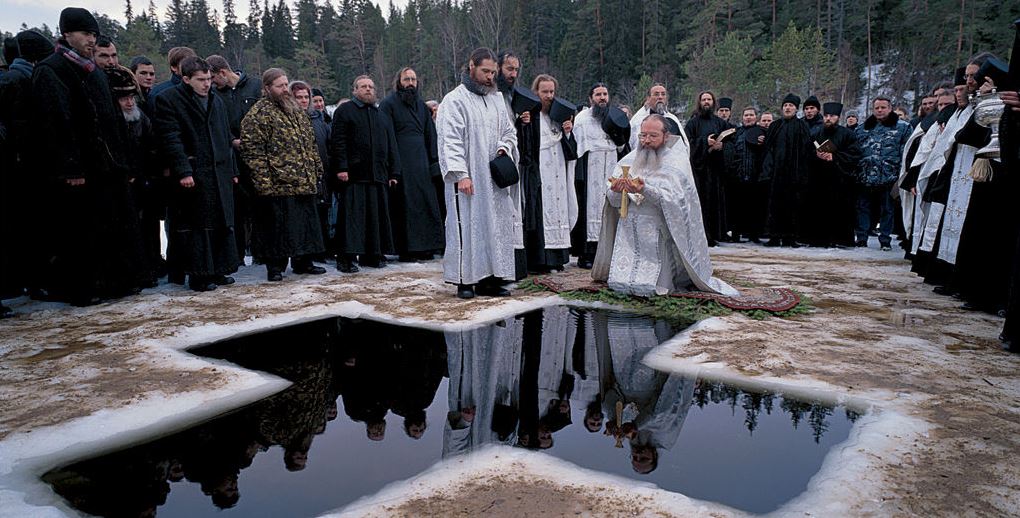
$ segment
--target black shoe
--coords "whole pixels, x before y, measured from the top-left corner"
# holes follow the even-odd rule
[[[206,292],[215,290],[219,287],[207,277],[192,277],[189,281],[189,286],[193,291],[200,292]]]
[[[168,282],[172,284],[181,285],[185,285],[185,274],[181,272],[173,272],[168,274]]]
[[[398,256],[398,262],[407,263],[415,263],[419,262],[419,259],[411,255],[407,254],[402,254]]]
[[[749,242],[760,244],[761,242],[760,238],[756,236],[754,236],[749,238]]]
[[[715,247],[718,245],[717,241],[713,239],[709,239],[708,242],[708,247]]]
[[[593,268],[593,262],[591,259],[583,258],[584,259],[579,259],[578,264],[577,264],[579,268],[585,269],[589,269],[589,270]]]
[[[312,264],[305,266],[301,266],[296,268],[292,268],[292,271],[296,274],[318,275],[326,273],[326,269]]]
[[[344,273],[356,273],[360,271],[359,266],[352,261],[346,260],[338,260],[336,264],[337,270]]]
[[[463,299],[470,299],[475,297],[475,291],[472,285],[465,285],[461,284],[463,285],[458,285],[457,297]]]
[[[479,296],[502,297],[511,296],[511,291],[502,286],[498,285],[482,285],[480,284],[476,291]]]
[[[936,286],[933,288],[933,292],[940,295],[951,296],[955,294],[954,290],[949,287],[945,286]]]
[[[267,270],[267,280],[273,282],[283,281],[282,273],[278,270]]]
[[[4,319],[13,317],[15,315],[14,310],[4,305],[0,304],[0,319]]]
[[[791,239],[789,240],[783,240],[781,245],[787,247],[792,248],[800,248],[801,246],[802,245],[795,240]]]
[[[769,247],[777,247],[781,246],[781,240],[778,238],[773,238],[764,244],[764,246]]]
[[[100,297],[96,296],[76,296],[71,298],[69,302],[72,306],[79,307],[85,307],[95,305],[100,303],[101,301]]]
[[[866,248],[868,245],[867,241],[856,241],[855,243],[855,247],[859,247]]]
[[[210,280],[214,283],[219,286],[224,286],[233,284],[236,282],[234,278],[230,276],[222,275],[218,275],[211,278]]]

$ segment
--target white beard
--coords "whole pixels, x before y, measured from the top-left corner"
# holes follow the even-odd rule
[[[132,108],[132,110],[128,112],[122,112],[124,117],[125,121],[130,122],[138,122],[141,118],[141,111],[137,105]]]
[[[643,146],[639,146],[635,153],[635,156],[631,166],[634,174],[641,173],[655,173],[660,169],[661,165],[663,152],[666,148],[665,144],[663,146],[655,150]]]

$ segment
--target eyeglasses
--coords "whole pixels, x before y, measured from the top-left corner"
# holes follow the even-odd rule
[[[641,140],[654,139],[662,137],[662,133],[653,132],[651,133],[639,133],[638,135],[638,139]]]

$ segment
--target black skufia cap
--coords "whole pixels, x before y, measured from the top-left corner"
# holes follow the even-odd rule
[[[821,104],[815,95],[810,95],[804,102],[804,107],[813,106],[819,109],[822,108]]]
[[[78,31],[89,32],[100,35],[100,28],[98,22],[94,16],[86,9],[78,7],[67,7],[61,11],[59,19],[59,29],[61,33],[65,33]]]
[[[576,105],[557,96],[553,101],[549,111],[550,118],[555,122],[561,124],[572,118],[576,114],[577,110]]]
[[[801,101],[800,97],[794,94],[790,93],[783,98],[782,104],[789,103],[793,104],[799,108]]]
[[[601,124],[602,129],[617,146],[621,146],[629,142],[631,129],[629,120],[624,112],[615,105],[609,108],[607,113]]]
[[[312,97],[316,97],[317,96],[325,98],[322,90],[318,88],[312,88]]]
[[[823,108],[823,115],[834,115],[839,116],[842,114],[843,106],[841,103],[833,102],[825,102]],[[805,102],[805,106],[807,105]]]
[[[541,106],[541,100],[535,93],[528,89],[518,86],[514,86],[512,94],[511,107],[515,115],[520,115],[526,112],[534,111]]]
[[[750,144],[758,144],[758,138],[765,135],[766,131],[767,130],[756,124],[750,127],[745,127],[743,134],[745,141]]]
[[[954,86],[966,85],[966,80],[965,75],[966,67],[960,67],[956,69],[954,82]]]
[[[501,154],[489,162],[490,170],[490,174],[494,183],[501,188],[506,188],[519,182],[520,178],[517,168],[513,160],[505,154]]]
[[[995,84],[997,89],[1001,90],[1006,87],[1009,80],[1008,74],[1009,70],[1009,65],[1005,62],[997,58],[988,58],[986,62],[981,65],[975,76],[975,80],[980,87],[983,84],[986,78],[990,78]]]
[[[732,109],[733,101],[732,99],[727,97],[722,97],[724,98],[720,98],[718,104],[718,108],[725,108]]]
[[[21,57],[27,61],[34,63],[44,59],[54,52],[54,44],[45,36],[33,30],[26,30],[19,33],[16,37],[17,44],[19,48]]]

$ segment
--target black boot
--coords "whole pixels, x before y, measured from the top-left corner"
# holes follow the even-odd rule
[[[283,277],[280,269],[273,267],[267,266],[267,280],[273,282],[283,281]]]
[[[344,254],[337,257],[336,267],[338,271],[345,273],[356,273],[360,271],[360,269],[357,264],[355,264],[351,256]]]
[[[197,276],[191,275],[188,283],[191,290],[198,292],[204,292],[216,290],[217,286],[209,277],[201,276]]]
[[[474,286],[469,284],[459,284],[457,292],[457,297],[463,299],[470,299],[475,297],[475,293]]]
[[[237,281],[231,276],[221,275],[215,275],[210,280],[214,283],[219,286],[224,286],[233,284]]]
[[[764,246],[769,247],[777,247],[781,246],[781,240],[778,238],[772,238],[767,242],[766,242]]]
[[[310,258],[302,258],[296,260],[292,259],[292,271],[296,274],[318,275],[326,273],[325,268],[314,265]]]
[[[14,310],[2,304],[0,304],[0,319],[3,319],[12,317],[15,315]]]

